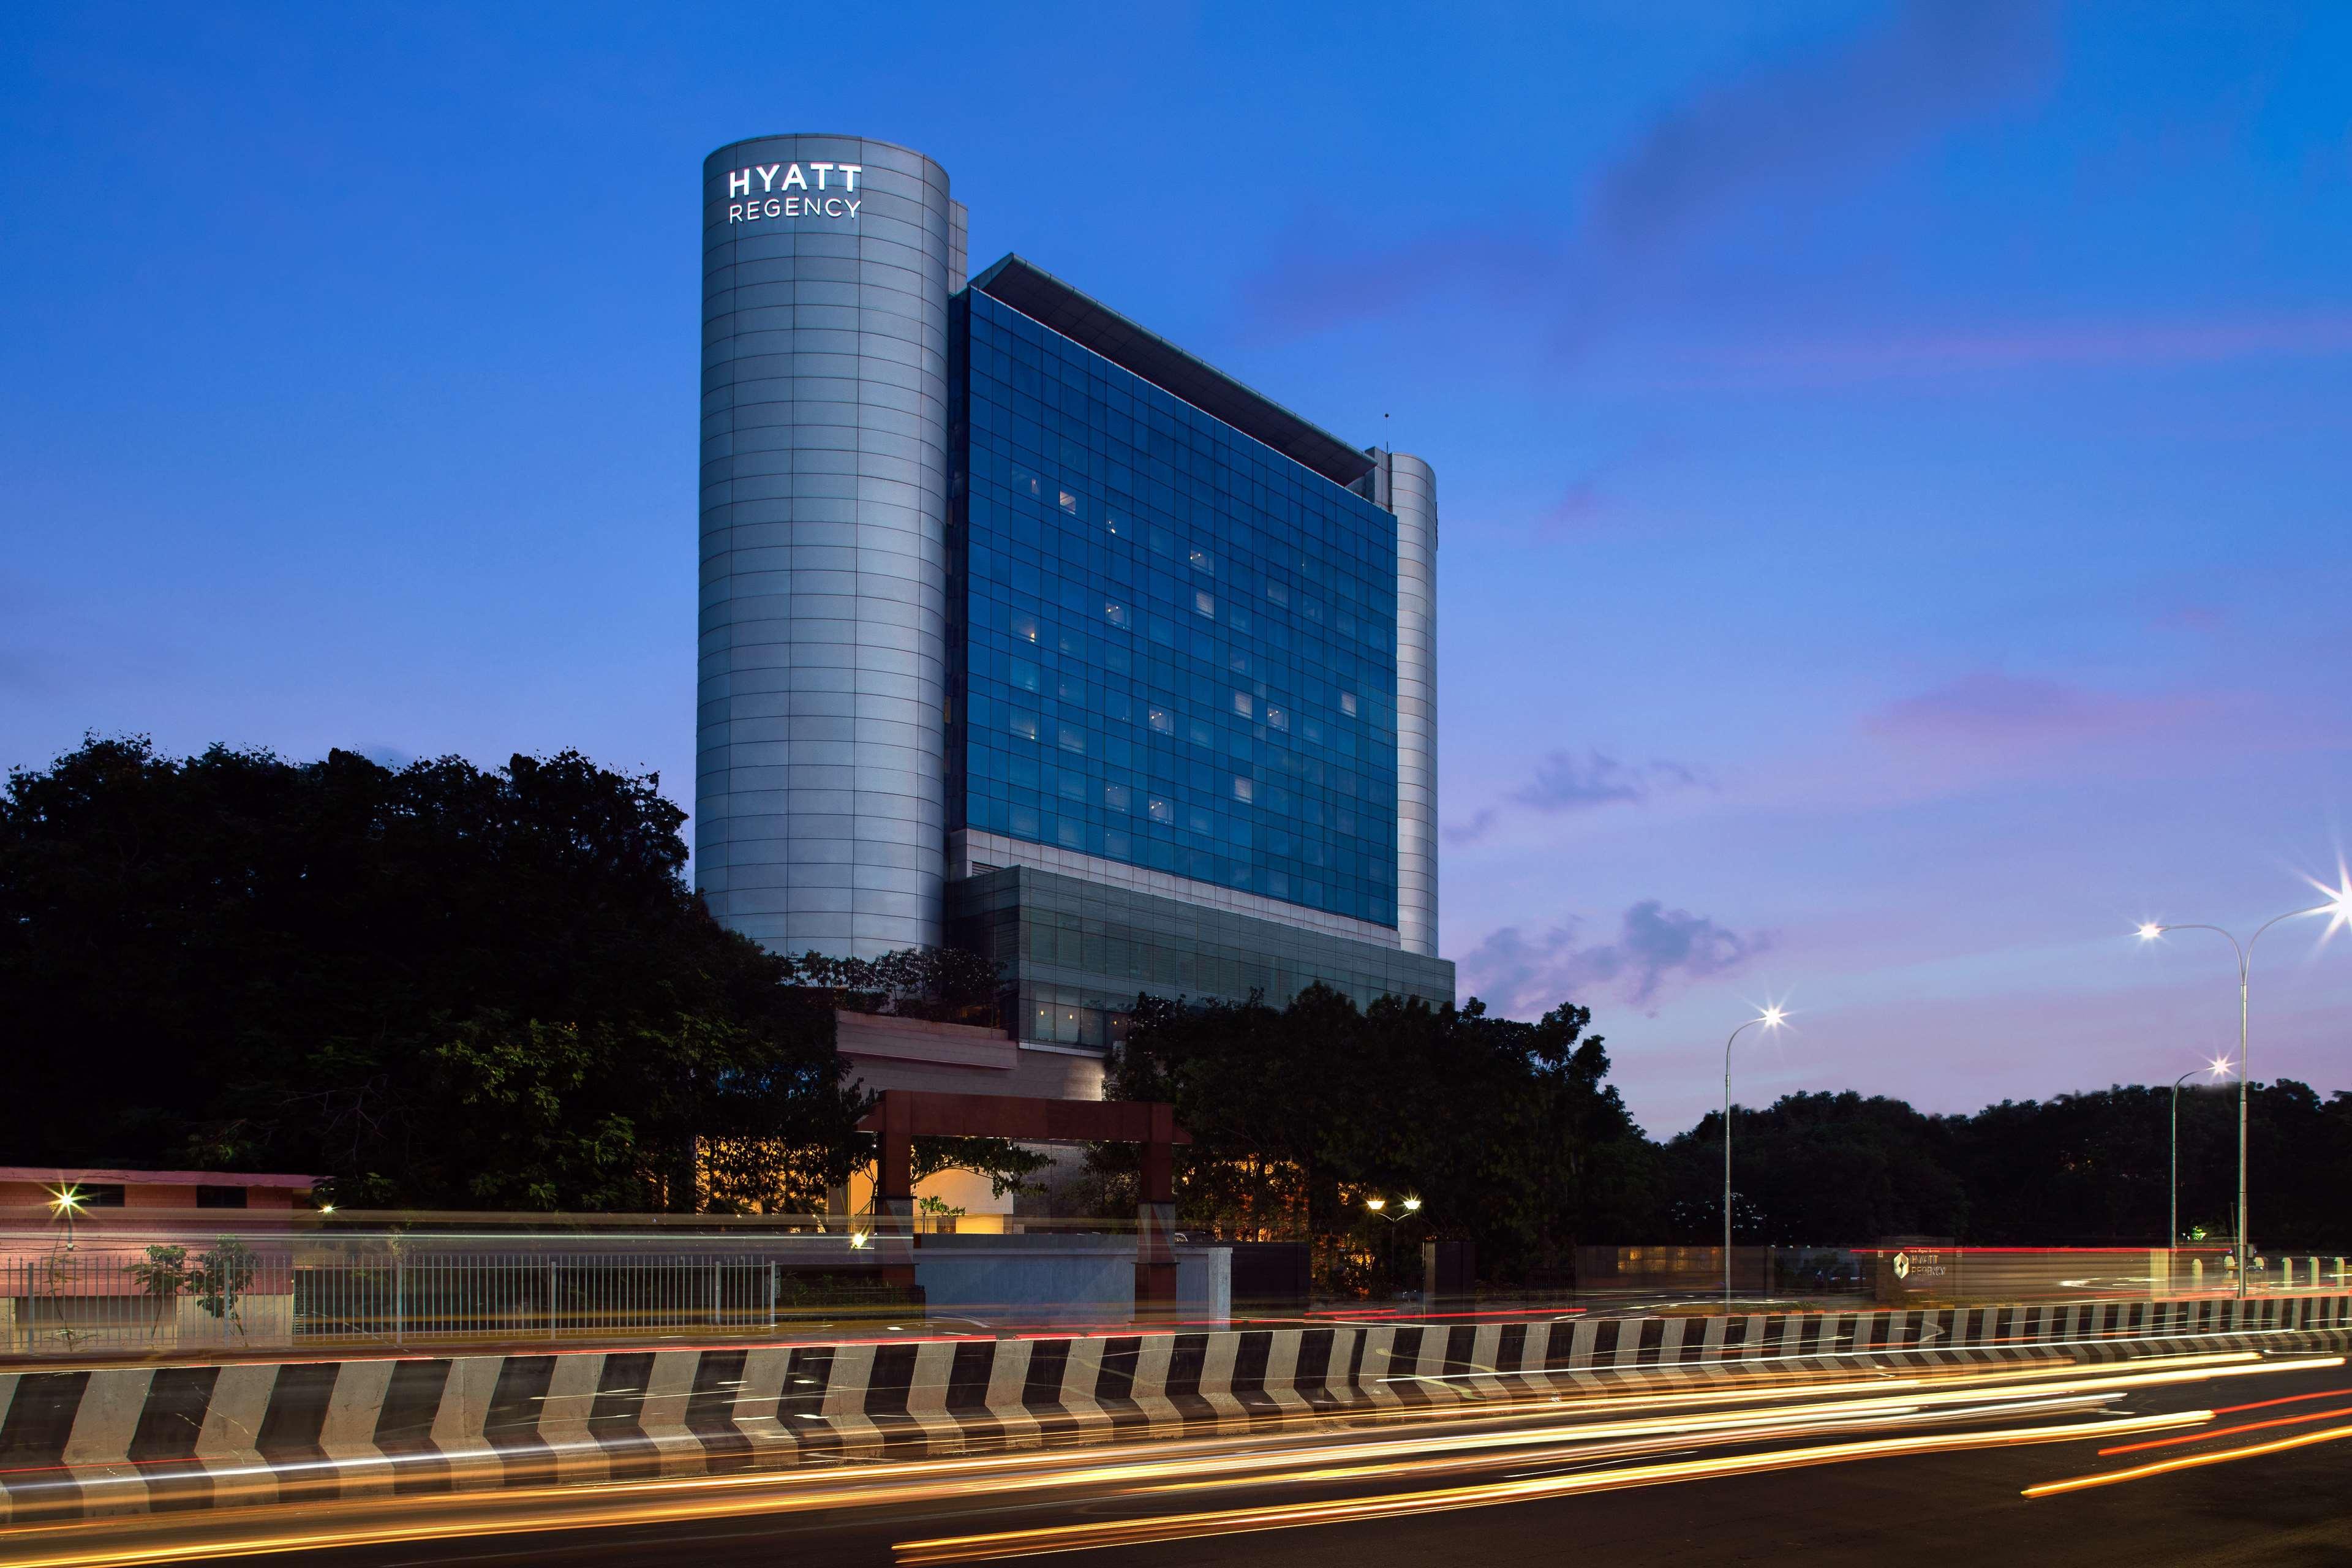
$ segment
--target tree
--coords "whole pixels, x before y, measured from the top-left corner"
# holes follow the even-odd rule
[[[486,771],[452,757],[393,770],[345,751],[309,764],[220,746],[184,761],[161,756],[147,741],[91,739],[46,769],[12,771],[0,803],[0,1008],[15,1037],[12,1093],[0,1098],[0,1144],[24,1162],[299,1169],[331,1176],[344,1205],[620,1209],[770,1203],[805,1207],[855,1160],[859,1099],[841,1087],[829,992],[795,984],[796,967],[719,926],[684,881],[683,814],[658,793],[658,779],[615,774],[571,752]]]
[[[1648,1201],[1647,1146],[1606,1079],[1609,1060],[1583,1007],[1561,1006],[1535,1025],[1490,1017],[1476,1001],[1461,1009],[1388,997],[1361,1011],[1340,993],[1314,985],[1277,1011],[1255,995],[1244,1002],[1188,1003],[1140,997],[1126,1045],[1114,1055],[1108,1084],[1113,1098],[1170,1100],[1195,1142],[1177,1157],[1179,1212],[1184,1226],[1234,1237],[1307,1235],[1328,1284],[1370,1289],[1394,1283],[1394,1237],[1362,1206],[1366,1196],[1420,1196],[1411,1240],[1429,1230],[1475,1240],[1484,1273],[1501,1279],[1566,1272],[1576,1240],[1617,1230]],[[1097,1172],[1114,1180],[1113,1205],[1132,1204],[1132,1152],[1108,1149],[1092,1156]]]

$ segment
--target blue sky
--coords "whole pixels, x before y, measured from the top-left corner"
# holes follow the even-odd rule
[[[1444,942],[1470,991],[1517,1012],[1570,994],[1594,1006],[1632,1104],[1654,1131],[1685,1126],[1719,1092],[1720,1041],[1753,1001],[1788,998],[1798,1029],[1742,1049],[1741,1098],[1849,1086],[1944,1109],[2172,1076],[2234,1037],[2233,973],[2219,939],[2128,940],[2141,918],[2253,925],[2336,875],[2352,776],[2352,13],[2336,6],[1643,4],[1524,7],[13,7],[0,30],[0,761],[37,765],[94,728],[314,755],[335,744],[407,755],[581,749],[690,795],[698,159],[748,133],[854,130],[929,151],[971,208],[975,262],[1016,249],[1339,432],[1425,455],[1440,473]],[[2305,922],[2265,938],[2255,994],[2256,1073],[2352,1088],[2352,941]]]

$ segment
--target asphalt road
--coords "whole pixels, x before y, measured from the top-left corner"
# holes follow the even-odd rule
[[[974,1547],[908,1544],[1078,1525],[1144,1525],[1177,1539],[1103,1544],[1056,1557],[1069,1563],[1249,1565],[1555,1564],[1569,1559],[1622,1564],[1781,1563],[1817,1564],[2352,1564],[2352,1440],[2333,1440],[2050,1497],[2021,1496],[2032,1486],[2352,1428],[2352,1368],[2338,1366],[2137,1387],[2098,1408],[2021,1415],[2000,1393],[1918,1427],[1805,1428],[1801,1413],[1758,1436],[1650,1434],[1597,1459],[1589,1426],[1569,1443],[1532,1446],[1506,1421],[1388,1431],[1366,1453],[1356,1433],[1296,1439],[1270,1462],[1265,1446],[1228,1450],[1268,1472],[1101,1478],[1079,1456],[1053,1489],[1024,1490],[984,1478],[899,1503],[666,1520],[653,1524],[470,1535],[460,1519],[433,1540],[275,1553],[268,1562],[403,1568],[431,1563],[645,1565],[907,1564],[974,1560]],[[1974,1442],[1990,1431],[2047,1431],[2074,1421],[2110,1423],[2189,1410],[2221,1411],[2211,1422],[2092,1437],[1785,1467],[1800,1451],[1857,1441]],[[1375,1507],[1383,1516],[1269,1530],[1235,1530],[1230,1512],[1304,1506]],[[1635,1478],[1621,1489],[1460,1507],[1461,1488],[1582,1484],[1601,1476]],[[1775,1468],[1670,1479],[1675,1466],[1754,1464]],[[1023,1555],[1066,1542],[1031,1537],[1003,1543]],[[2101,1458],[2097,1449],[2147,1442],[2166,1446]],[[21,1561],[0,1533],[0,1563]]]

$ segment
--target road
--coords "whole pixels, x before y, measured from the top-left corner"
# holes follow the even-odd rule
[[[668,1481],[0,1532],[0,1562],[88,1565],[194,1560],[259,1549],[285,1564],[677,1565],[870,1564],[903,1568],[1052,1553],[1070,1563],[1179,1565],[1558,1564],[1567,1554],[1617,1563],[2000,1564],[2352,1563],[2352,1368],[2322,1356],[2265,1363],[2171,1360],[1986,1376],[1535,1403],[1507,1412],[1363,1426],[1272,1430],[1238,1439],[1081,1448],[707,1480]],[[2026,1490],[2085,1477],[2110,1482],[2038,1497]]]

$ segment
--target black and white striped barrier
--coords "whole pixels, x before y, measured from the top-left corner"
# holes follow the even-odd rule
[[[1337,1323],[1324,1327],[994,1339],[896,1339],[842,1343],[0,1373],[0,1522],[678,1474],[1226,1430],[1318,1415],[1340,1416],[1562,1391],[1603,1391],[1678,1368],[1763,1370],[1980,1361],[2058,1346],[2093,1358],[2168,1350],[2288,1348],[2352,1329],[2352,1295],[1882,1311],[1551,1320],[1498,1323]]]

